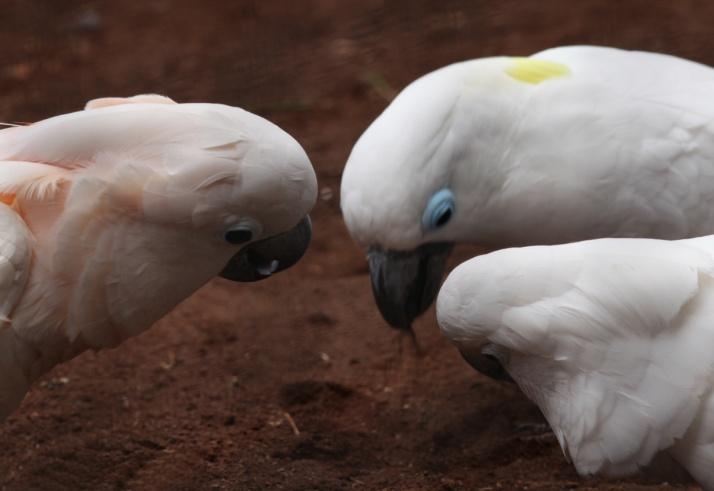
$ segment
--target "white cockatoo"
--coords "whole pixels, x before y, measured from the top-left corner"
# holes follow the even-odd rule
[[[714,68],[666,55],[598,47],[578,46],[549,49],[527,58],[493,57],[453,64],[422,77],[408,86],[359,138],[350,155],[341,183],[341,206],[348,229],[355,240],[367,248],[373,289],[381,313],[392,326],[405,329],[430,305],[438,289],[447,256],[453,243],[473,243],[492,248],[561,243],[601,237],[644,237],[674,239],[714,234]]]
[[[0,131],[0,421],[18,406],[31,383],[53,366],[86,350],[112,347],[143,331],[202,285],[219,274],[235,281],[255,281],[290,266],[303,254],[310,240],[309,212],[316,199],[316,175],[304,151],[293,138],[272,123],[241,109],[217,104],[177,104],[164,97],[149,95],[126,99],[101,99],[90,102],[84,110]]]
[[[450,274],[438,294],[437,315],[443,334],[458,347],[465,359],[483,364],[485,354],[496,362],[541,409],[559,441],[565,455],[582,475],[600,474],[619,476],[637,472],[661,452],[666,452],[708,490],[714,490],[714,268],[714,235],[700,238],[675,241],[648,239],[602,239],[563,245],[504,249],[462,263]]]

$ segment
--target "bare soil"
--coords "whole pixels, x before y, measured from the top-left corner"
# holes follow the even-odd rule
[[[182,101],[218,102],[241,106],[275,121],[302,142],[318,171],[322,194],[314,213],[315,243],[296,268],[262,283],[241,285],[217,279],[203,288],[150,330],[113,350],[86,354],[54,370],[35,386],[19,410],[0,427],[0,490],[90,489],[242,489],[334,490],[349,489],[442,490],[668,489],[679,486],[644,477],[628,481],[580,480],[565,460],[538,411],[513,387],[490,381],[473,372],[439,334],[432,310],[415,326],[423,354],[383,323],[372,301],[364,255],[351,241],[339,216],[339,174],[354,141],[398,89],[421,74],[454,61],[497,54],[527,54],[560,44],[600,44],[667,52],[714,65],[714,3],[701,1],[527,1],[424,0],[182,1],[0,0],[0,121],[24,122],[78,109],[92,97],[158,92]],[[466,259],[475,249],[461,249],[452,262]]]

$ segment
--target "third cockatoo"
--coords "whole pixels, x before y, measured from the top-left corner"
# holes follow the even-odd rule
[[[293,138],[272,123],[241,109],[217,104],[177,104],[164,97],[149,95],[126,99],[102,99],[90,102],[84,110],[0,131],[0,421],[16,408],[33,381],[52,367],[88,349],[112,348],[128,337],[140,333],[217,274],[238,281],[256,281],[295,263],[306,249],[310,239],[309,211],[316,200],[316,176],[305,152]]]
[[[445,262],[453,243],[473,243],[492,248],[522,245],[552,244],[602,237],[686,238],[714,233],[714,68],[668,55],[599,47],[579,46],[549,49],[526,58],[494,57],[456,63],[421,77],[402,91],[356,142],[346,165],[341,183],[341,209],[352,237],[367,249],[374,294],[382,315],[393,326],[404,329],[433,302],[443,273]]]
[[[553,246],[537,246],[497,251],[462,263],[450,274],[438,294],[437,317],[443,333],[479,370],[486,357],[495,361],[541,409],[567,457],[582,475],[599,474],[621,476],[637,472],[663,452],[687,470],[706,490],[714,490],[714,235],[700,238],[675,241],[647,239],[604,239]]]

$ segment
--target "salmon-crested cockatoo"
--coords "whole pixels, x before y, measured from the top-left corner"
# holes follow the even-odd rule
[[[540,408],[559,441],[564,453],[581,475],[601,474],[618,477],[639,471],[662,451],[681,465],[707,490],[714,490],[714,236],[674,241],[647,239],[604,239],[561,245],[505,249],[472,259],[452,270],[437,296],[437,319],[444,335],[459,348],[465,359],[481,363],[486,352]]]
[[[714,234],[714,68],[662,54],[626,51],[602,47],[575,46],[550,49],[526,58],[494,57],[453,64],[422,77],[406,87],[356,142],[346,165],[341,183],[341,206],[348,229],[354,239],[367,249],[374,294],[383,317],[394,327],[405,329],[431,304],[440,284],[447,257],[454,243],[473,243],[491,248],[560,243],[603,237],[645,237],[675,239]]]
[[[177,104],[164,97],[149,95],[126,99],[101,99],[90,102],[84,110],[0,131],[0,421],[18,406],[32,382],[57,364],[86,350],[112,347],[147,328],[217,274],[236,281],[257,281],[292,265],[304,252],[310,240],[309,212],[316,199],[316,175],[304,151],[293,138],[272,123],[241,109],[217,104]]]

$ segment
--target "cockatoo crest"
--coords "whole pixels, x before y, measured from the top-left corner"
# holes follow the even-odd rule
[[[21,198],[36,201],[40,201],[52,198],[63,179],[67,178],[67,173],[69,169],[83,168],[83,163],[76,161],[70,163],[64,162],[49,163],[13,161],[0,162],[0,201],[7,204],[14,204],[16,194]],[[102,98],[89,101],[85,106],[85,110],[90,110],[126,104],[177,104],[171,98],[154,94],[147,94],[124,98]],[[23,127],[19,126],[17,131],[22,131]],[[5,132],[13,131],[10,129]]]

